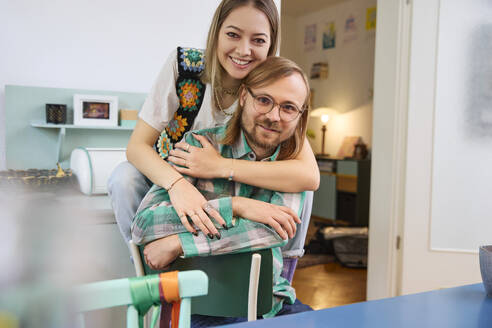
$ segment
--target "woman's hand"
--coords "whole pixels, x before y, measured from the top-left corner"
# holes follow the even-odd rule
[[[220,240],[220,234],[210,219],[207,214],[214,218],[220,225],[225,226],[226,224],[219,212],[208,205],[207,201],[201,193],[190,183],[185,179],[181,179],[173,185],[169,192],[170,200],[183,225],[187,230],[197,236],[196,230],[189,224],[188,216],[196,226],[205,234],[206,234],[211,238],[214,236]]]
[[[237,196],[232,198],[233,213],[243,218],[253,221],[269,225],[280,235],[282,239],[293,238],[296,232],[296,223],[301,223],[301,221],[293,210],[285,206],[281,206],[257,200]]]
[[[211,179],[212,178],[221,178],[226,177],[228,173],[226,169],[224,169],[231,160],[223,158],[204,136],[193,134],[196,140],[200,142],[203,148],[192,146],[183,141],[175,144],[175,149],[171,150],[168,160],[174,164],[180,165],[174,168],[179,172],[183,174],[197,178]]]

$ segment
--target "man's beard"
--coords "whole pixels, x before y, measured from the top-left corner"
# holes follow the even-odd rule
[[[270,129],[279,130],[279,124],[266,119],[260,122],[254,121],[253,124],[252,131],[248,131],[245,127],[241,116],[240,125],[242,130],[245,135],[247,140],[252,148],[257,147],[267,152],[273,152],[277,147],[281,143],[274,144],[263,142],[258,138],[256,136],[254,132],[257,127],[256,124],[259,123],[263,126]]]

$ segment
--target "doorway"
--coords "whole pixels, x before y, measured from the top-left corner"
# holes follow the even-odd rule
[[[319,163],[321,178],[320,188],[315,194],[310,225],[306,242],[306,254],[300,261],[292,282],[300,300],[316,309],[338,306],[366,300],[366,290],[367,270],[364,266],[346,262],[334,251],[333,238],[327,235],[340,227],[363,239],[365,230],[365,240],[353,242],[355,248],[345,248],[355,253],[365,252],[365,260],[367,264],[367,247],[370,182],[370,154],[372,149],[373,93],[376,28],[376,10],[377,0],[283,0],[281,6],[281,44],[280,55],[293,60],[304,70],[310,81],[311,93],[311,115],[308,125],[308,139]],[[358,144],[368,154],[354,154]],[[315,250],[317,244],[321,249]]]

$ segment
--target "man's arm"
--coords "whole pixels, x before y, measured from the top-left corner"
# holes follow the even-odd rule
[[[228,253],[239,253],[268,248],[281,247],[287,243],[287,238],[283,239],[273,226],[277,222],[281,230],[288,225],[292,225],[294,220],[291,215],[300,215],[304,199],[304,193],[286,193],[274,192],[269,203],[253,199],[248,199],[250,206],[239,210],[234,208],[234,226],[227,230],[221,230],[222,239],[218,240],[208,240],[204,235],[194,236],[187,232],[180,233],[179,236],[185,258],[200,255],[216,255]],[[265,206],[271,206],[270,210],[265,210]],[[289,210],[294,213],[289,214]],[[278,223],[283,220],[283,224]],[[268,221],[268,225],[263,223]]]
[[[169,193],[160,186],[154,185],[144,198],[141,203],[133,220],[132,227],[132,238],[133,242],[139,245],[174,234],[187,231],[177,213],[172,205]],[[207,202],[214,208],[227,208],[219,204],[230,202],[226,197],[206,197],[207,192],[213,192],[213,186],[205,185],[203,186],[197,185],[197,179],[183,174],[183,176],[207,198],[217,198]],[[191,132],[187,132],[183,137],[186,142],[195,147],[201,147],[200,142],[193,137]],[[231,225],[232,214],[225,211],[219,211],[219,213],[226,222],[226,226]],[[210,221],[216,226],[215,221]],[[198,231],[196,226],[194,226],[195,231]]]
[[[134,219],[132,226],[132,239],[135,244],[140,245],[178,233],[187,232],[179,217],[169,199],[169,195],[165,189],[154,185],[144,198]],[[226,227],[232,227],[232,212],[230,204],[231,202],[231,197],[224,197],[210,200],[207,203],[218,211],[226,223]],[[213,221],[217,229],[223,228]],[[205,237],[204,233],[199,235]],[[198,227],[194,226],[195,230]]]

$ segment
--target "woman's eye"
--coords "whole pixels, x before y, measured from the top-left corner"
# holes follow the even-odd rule
[[[238,34],[237,34],[233,32],[227,32],[226,35],[232,38],[236,38],[239,37]]]
[[[265,44],[266,42],[267,41],[261,38],[257,38],[253,40],[255,41],[254,42],[258,44]]]

